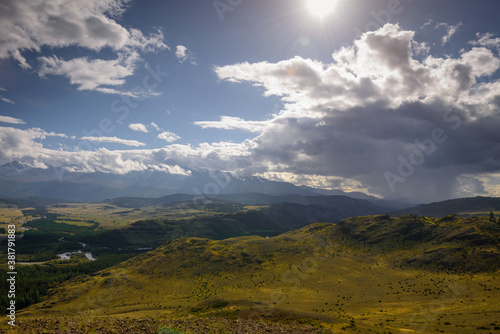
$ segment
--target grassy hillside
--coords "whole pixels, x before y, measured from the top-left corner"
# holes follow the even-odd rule
[[[238,236],[258,235],[263,236],[275,236],[281,233],[304,226],[310,223],[330,219],[335,222],[343,218],[336,211],[320,206],[283,203],[260,207],[229,206],[226,202],[205,204],[205,212],[199,209],[195,211],[180,213],[180,209],[171,208],[166,216],[137,221],[123,228],[96,232],[78,240],[92,245],[122,247],[156,247],[167,241],[183,237],[199,237],[215,239],[221,239]],[[162,213],[164,209],[159,209]],[[129,213],[135,215],[138,213]]]
[[[249,236],[216,241],[207,239],[187,238],[171,241],[158,248],[91,276],[80,276],[55,287],[43,302],[32,306],[20,313],[24,326],[29,329],[40,315],[52,326],[57,326],[58,317],[77,313],[100,324],[129,319],[129,324],[142,319],[154,319],[154,325],[169,324],[176,318],[178,328],[185,329],[187,333],[223,333],[238,324],[249,326],[276,323],[306,324],[324,333],[338,332],[377,333],[403,332],[486,333],[499,328],[500,303],[499,272],[500,254],[499,245],[500,227],[483,218],[464,218],[450,216],[440,219],[411,216],[396,218],[377,216],[352,218],[336,224],[315,224],[272,238]],[[202,327],[192,327],[193,318],[206,323]],[[302,328],[288,333],[307,333]]]
[[[311,205],[321,206],[334,211],[343,218],[354,216],[367,215],[381,213],[389,211],[390,203],[386,201],[381,205],[375,204],[371,201],[353,198],[347,196],[333,195],[326,196],[322,195],[309,196],[297,195],[296,194],[276,196],[260,193],[240,193],[236,194],[223,194],[207,196],[180,194],[170,195],[158,198],[137,198],[125,197],[113,199],[105,202],[108,204],[122,207],[137,208],[152,206],[163,206],[165,207],[182,204],[186,207],[197,208],[202,208],[211,203],[218,203],[248,205],[265,205],[281,203],[292,203],[306,206]]]
[[[49,287],[81,274],[92,274],[139,253],[160,245],[167,241],[183,237],[201,237],[215,239],[249,235],[274,236],[286,231],[301,227],[311,222],[328,219],[340,220],[338,212],[320,206],[283,203],[266,206],[244,206],[240,204],[221,201],[205,201],[202,208],[186,210],[182,203],[166,207],[147,207],[140,209],[126,209],[107,204],[69,203],[54,204],[47,208],[31,209],[27,208],[20,210],[13,204],[5,204],[0,210],[0,227],[6,226],[0,232],[5,234],[7,226],[12,222],[23,235],[16,243],[16,260],[26,266],[37,264],[35,274],[44,278],[39,281],[31,278],[32,272],[30,267],[19,267],[19,283],[30,287],[17,298],[18,308],[26,307],[41,300]],[[67,263],[61,263],[59,254],[76,251],[91,253],[100,265],[84,264],[84,270],[79,270],[80,262],[90,261],[82,254],[83,259],[75,256]],[[0,236],[0,263],[6,264],[7,238]],[[0,288],[7,289],[5,271],[0,271],[0,276],[5,277],[0,282]],[[0,296],[0,304],[4,310],[8,302],[5,294]],[[151,218],[127,223],[142,216]],[[40,216],[36,220],[33,216]]]

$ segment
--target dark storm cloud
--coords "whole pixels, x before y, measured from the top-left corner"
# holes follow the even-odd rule
[[[382,109],[374,107],[353,108],[331,116],[323,117],[320,124],[316,118],[286,118],[254,140],[258,147],[254,151],[254,160],[270,161],[287,166],[286,171],[296,174],[317,174],[327,176],[340,176],[357,180],[369,184],[377,193],[387,196],[403,195],[429,199],[449,197],[460,190],[457,178],[465,174],[490,173],[500,171],[500,126],[499,118],[490,117],[475,121],[466,120],[463,113],[446,107],[443,103],[430,104],[416,103],[403,105],[396,109]],[[386,179],[386,172],[390,172],[404,179],[390,187]],[[400,174],[399,169],[404,160],[409,162],[414,171]],[[480,187],[475,188],[479,191],[485,191]]]
[[[371,192],[390,197],[411,196],[418,200],[443,199],[459,195],[484,193],[485,188],[480,175],[500,172],[500,117],[498,105],[500,81],[481,82],[482,77],[492,75],[500,66],[500,60],[491,49],[474,47],[470,51],[463,50],[458,58],[427,56],[422,62],[413,58],[414,32],[402,30],[399,26],[388,24],[377,31],[364,34],[350,47],[344,47],[333,54],[335,64],[323,64],[298,57],[277,63],[236,64],[215,69],[220,78],[231,81],[251,81],[265,88],[265,95],[278,95],[286,102],[284,110],[273,118],[258,137],[253,140],[253,159],[263,164],[267,162],[270,170],[300,175],[318,175],[326,177],[339,177],[362,182]],[[222,128],[222,124],[212,126]]]

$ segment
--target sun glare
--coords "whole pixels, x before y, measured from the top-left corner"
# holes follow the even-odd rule
[[[318,17],[322,18],[326,16],[332,12],[334,8],[337,1],[335,0],[306,0],[307,6],[311,14]]]

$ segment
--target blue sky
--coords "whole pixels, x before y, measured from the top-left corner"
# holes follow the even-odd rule
[[[392,197],[410,196],[419,199],[438,199],[476,195],[500,195],[500,93],[499,70],[500,30],[497,13],[500,9],[498,1],[335,0],[319,2],[321,17],[310,10],[310,0],[123,1],[93,0],[84,2],[3,0],[0,5],[0,164],[20,159],[38,167],[71,165],[74,170],[121,173],[152,168],[185,175],[195,169],[215,169],[324,188],[362,191],[379,196]]]

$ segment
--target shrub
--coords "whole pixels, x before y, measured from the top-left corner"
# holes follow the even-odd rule
[[[228,306],[229,303],[226,301],[219,301],[215,303],[212,306],[212,308],[218,309],[219,308],[223,308],[227,306]]]

